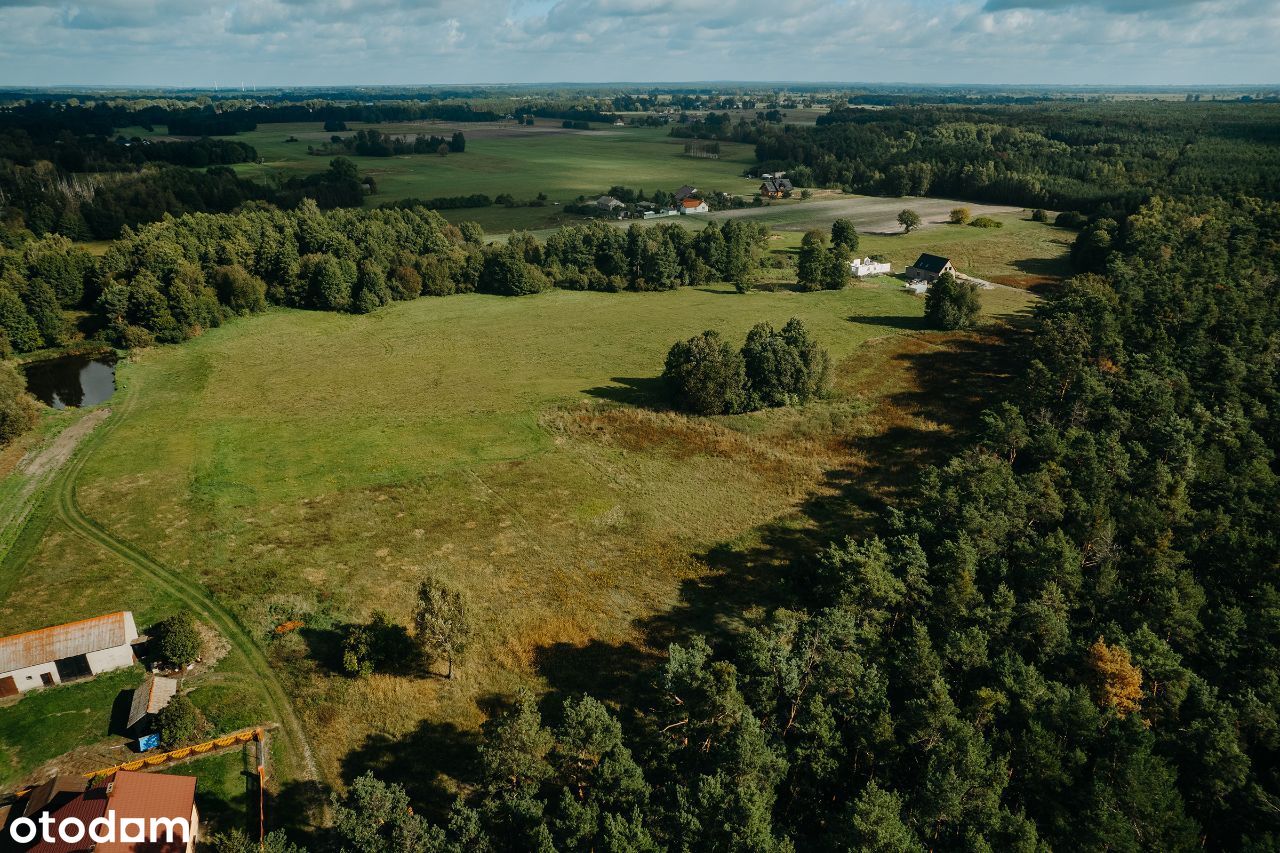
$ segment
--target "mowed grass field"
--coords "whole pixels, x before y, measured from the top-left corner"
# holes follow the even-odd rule
[[[386,157],[351,157],[363,175],[373,175],[379,191],[367,201],[371,205],[410,197],[427,198],[483,193],[493,197],[506,192],[521,201],[533,200],[540,192],[548,195],[547,207],[496,207],[441,212],[453,221],[475,220],[492,232],[553,226],[564,217],[555,206],[571,202],[581,195],[597,196],[615,185],[671,192],[684,184],[737,194],[752,194],[760,183],[742,177],[742,171],[755,162],[752,146],[723,142],[719,161],[684,156],[684,140],[671,138],[666,128],[623,128],[601,125],[590,131],[563,130],[555,121],[540,120],[534,127],[419,122],[372,125],[351,122],[345,137],[365,127],[411,138],[418,133],[449,137],[456,128],[467,137],[466,152],[443,157],[433,154]],[[260,178],[270,175],[308,174],[326,169],[332,156],[308,156],[307,146],[324,144],[330,136],[319,123],[266,125],[233,138],[253,144],[265,162],[234,167],[243,175]]]
[[[710,556],[715,546],[748,540],[760,526],[791,514],[823,484],[826,472],[846,465],[884,375],[859,385],[884,341],[909,340],[937,349],[919,330],[923,303],[886,278],[837,292],[736,294],[723,287],[640,294],[551,293],[517,299],[470,295],[398,303],[367,317],[280,310],[234,322],[184,345],[138,352],[118,369],[126,388],[113,404],[128,413],[89,458],[76,490],[85,513],[156,558],[197,578],[233,610],[287,676],[326,779],[337,783],[368,767],[423,783],[422,756],[476,728],[494,696],[580,679],[584,688],[607,674],[581,661],[593,651],[642,646],[655,619],[695,622],[688,603],[710,576],[733,571]],[[692,419],[648,407],[666,350],[675,341],[712,327],[737,344],[756,321],[782,322],[802,317],[838,363],[835,395],[811,406],[721,419]],[[471,602],[476,638],[453,682],[424,673],[351,679],[334,670],[335,626],[381,610],[406,625],[418,583],[432,573],[464,591]],[[145,617],[173,609],[164,595],[54,524],[0,607],[3,634],[126,606]],[[981,296],[989,313],[1007,315],[1027,309],[1029,295],[997,289]],[[215,693],[200,704],[228,708],[228,697]]]

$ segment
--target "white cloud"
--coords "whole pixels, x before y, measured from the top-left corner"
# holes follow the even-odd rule
[[[0,0],[0,78],[10,85],[93,83],[196,85],[241,78],[267,84],[406,83],[746,79],[940,82],[1148,83],[1152,82],[1280,82],[1280,0],[741,0],[215,0],[207,5],[181,0]]]

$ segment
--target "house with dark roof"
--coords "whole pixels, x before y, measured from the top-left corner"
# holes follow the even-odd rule
[[[692,196],[696,196],[698,192],[697,188],[690,185],[684,185],[674,192],[674,198],[677,203],[681,202],[687,198]]]
[[[780,177],[767,177],[760,186],[759,192],[762,197],[771,198],[786,198],[790,197],[794,189],[792,182],[788,179]]]
[[[0,638],[0,698],[78,678],[83,678],[131,665],[134,661],[132,646],[138,635],[132,614],[126,610],[69,623]]]
[[[932,254],[925,253],[920,255],[917,261],[906,269],[906,274],[909,279],[932,282],[945,273],[950,273],[954,275],[956,271],[950,259]]]

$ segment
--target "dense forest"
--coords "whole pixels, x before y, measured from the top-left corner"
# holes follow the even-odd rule
[[[1084,274],[1047,296],[1022,342],[1021,373],[1008,396],[986,411],[971,443],[944,465],[924,470],[908,502],[886,509],[876,537],[839,540],[791,565],[789,604],[729,639],[680,641],[649,678],[650,692],[619,715],[594,698],[576,695],[539,704],[526,694],[485,726],[477,788],[437,822],[415,811],[401,788],[363,776],[335,806],[334,843],[361,851],[695,850],[1274,850],[1280,842],[1280,592],[1276,584],[1280,391],[1277,370],[1280,205],[1254,200],[1188,203],[1158,197],[1129,219],[1101,274]]]
[[[22,352],[65,343],[70,332],[62,307],[90,310],[106,341],[125,347],[185,340],[235,314],[260,310],[268,305],[366,313],[393,300],[477,291],[518,296],[555,287],[583,290],[658,290],[724,279],[745,284],[756,267],[767,233],[758,226],[734,219],[694,234],[673,223],[621,231],[599,222],[563,227],[541,243],[526,235],[514,235],[504,244],[484,245],[483,232],[472,223],[454,226],[424,207],[324,210],[309,197],[291,211],[264,206],[234,214],[191,214],[124,231],[99,260],[58,234],[27,240],[0,252],[0,348]]]
[[[1184,197],[1249,195],[1266,199],[1280,198],[1280,105],[1244,103],[1056,103],[1011,107],[926,106],[882,109],[838,109],[818,118],[817,127],[761,127],[756,138],[756,154],[764,171],[790,170],[796,184],[842,187],[849,191],[887,196],[931,195],[1108,215],[1131,213],[1155,193]]]

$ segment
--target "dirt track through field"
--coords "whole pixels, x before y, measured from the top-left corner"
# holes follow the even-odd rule
[[[53,497],[56,502],[55,513],[72,531],[121,559],[158,586],[166,589],[185,604],[195,616],[213,626],[231,645],[230,656],[239,657],[247,670],[254,675],[264,694],[269,712],[279,724],[286,747],[287,761],[295,767],[291,777],[298,780],[319,780],[319,774],[302,725],[283,686],[263,652],[230,612],[194,579],[161,563],[128,542],[116,536],[83,512],[76,499],[76,482],[94,448],[109,435],[130,412],[134,403],[133,391],[121,391],[125,398],[115,415],[81,445],[79,453],[69,452],[70,461],[56,478]],[[110,412],[104,409],[99,422]],[[9,571],[17,571],[19,567],[10,565]]]

